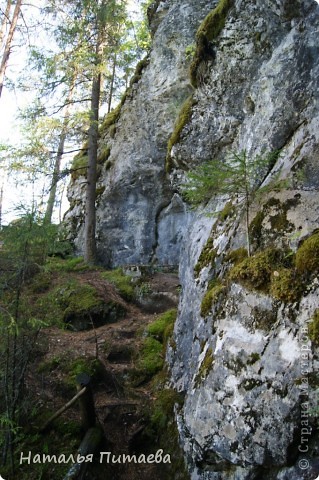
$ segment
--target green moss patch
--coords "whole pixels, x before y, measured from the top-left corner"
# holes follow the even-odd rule
[[[218,37],[224,27],[228,13],[233,4],[233,0],[220,0],[218,4],[205,18],[199,28],[196,35],[196,50],[190,69],[190,78],[192,85],[196,88],[198,85],[197,71],[200,64],[203,61],[213,57],[211,42]]]
[[[173,164],[172,166],[171,150],[175,144],[179,143],[181,138],[181,134],[184,128],[189,122],[191,118],[193,106],[196,104],[195,100],[192,94],[189,98],[187,98],[182,106],[177,120],[175,124],[174,129],[169,139],[167,149],[166,164],[166,168],[167,172],[171,171]]]
[[[289,302],[294,302],[299,300],[302,294],[304,289],[304,285],[301,278],[297,274],[295,270],[286,268],[281,268],[274,271],[271,276],[270,293],[273,297],[277,299],[286,303]]]
[[[147,327],[146,332],[151,336],[163,343],[166,343],[172,332],[177,315],[177,309],[171,309],[164,313]]]
[[[309,337],[314,344],[314,345],[319,346],[319,310],[318,308],[315,312],[311,322],[309,324]]]
[[[81,153],[75,156],[72,163],[71,168],[71,178],[74,182],[77,179],[81,176],[82,176],[86,177],[88,165],[88,155],[81,152]]]
[[[133,300],[135,296],[135,292],[131,277],[124,274],[121,268],[117,269],[103,272],[101,275],[102,278],[108,281],[113,284],[120,294],[125,300],[129,301]]]
[[[202,317],[206,317],[211,312],[213,304],[217,301],[220,295],[226,291],[226,287],[219,282],[215,282],[212,287],[210,287],[204,296],[201,305],[201,315]]]
[[[230,200],[225,205],[223,209],[218,214],[218,219],[220,222],[224,222],[225,221],[235,213],[235,207]]]
[[[97,161],[99,164],[103,164],[106,163],[110,155],[111,151],[111,150],[109,146],[105,146],[100,152],[98,156]]]
[[[63,311],[63,320],[67,327],[76,331],[84,330],[102,325],[106,323],[115,322],[125,314],[125,310],[123,306],[113,301],[106,302],[99,294],[96,289],[92,286],[75,282],[71,282],[70,284],[57,290],[57,295],[58,302]]]
[[[279,249],[269,248],[265,250],[245,259],[230,270],[229,275],[229,279],[239,282],[250,288],[259,290],[268,291],[272,272],[275,266],[279,264],[282,257],[282,253]]]
[[[224,261],[228,262],[228,261],[236,265],[237,264],[241,262],[248,257],[248,253],[246,248],[242,247],[239,248],[234,250],[232,250],[224,257]]]
[[[319,269],[319,232],[316,232],[302,243],[298,250],[296,254],[296,268],[299,273],[304,274],[309,274],[318,273]]]
[[[147,55],[146,57],[139,61],[136,66],[134,74],[130,81],[130,87],[132,87],[132,85],[136,83],[141,79],[143,70],[144,70],[149,63],[149,58]]]
[[[200,255],[197,263],[194,268],[194,274],[196,278],[198,277],[200,273],[203,268],[210,265],[212,266],[214,263],[215,259],[217,255],[217,251],[214,247],[214,240],[211,236],[207,241],[205,246],[202,251]]]
[[[166,427],[169,422],[173,417],[174,413],[174,405],[182,405],[182,399],[181,395],[177,393],[174,389],[166,389],[159,392],[155,401],[152,407],[151,421],[151,425],[157,430],[162,430]]]
[[[147,375],[152,376],[158,372],[163,368],[164,363],[163,350],[163,346],[161,342],[152,337],[149,337],[144,340],[143,345],[141,351],[140,357],[137,363],[137,368]]]
[[[208,348],[205,354],[205,356],[200,366],[196,376],[195,379],[195,385],[199,387],[199,384],[205,380],[212,368],[214,363],[214,358],[213,353],[211,348],[212,347]]]

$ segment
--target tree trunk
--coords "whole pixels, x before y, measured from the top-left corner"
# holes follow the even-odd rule
[[[111,111],[111,106],[113,97],[114,85],[115,78],[116,60],[116,54],[115,52],[113,59],[112,75],[111,79],[109,95],[108,104],[107,114],[108,113]]]
[[[5,43],[4,50],[0,67],[0,99],[1,97],[6,70],[11,51],[11,46],[13,37],[17,24],[17,23],[21,9],[22,0],[17,0],[14,11],[8,35]]]
[[[96,263],[96,240],[95,236],[96,224],[95,202],[96,198],[97,162],[98,136],[99,106],[100,102],[101,80],[101,74],[98,68],[101,60],[101,52],[102,46],[99,40],[96,48],[97,70],[93,76],[91,98],[90,125],[88,136],[88,161],[85,212],[84,239],[84,259],[87,263],[92,264]]]
[[[1,26],[0,35],[0,49],[2,46],[3,38],[4,38],[7,25],[9,21],[9,16],[11,8],[12,2],[12,0],[7,0],[6,10],[5,11],[2,22]]]
[[[57,184],[59,180],[61,165],[67,133],[68,126],[69,120],[69,116],[70,106],[73,96],[77,74],[75,72],[66,101],[65,112],[63,121],[62,130],[60,134],[59,143],[54,166],[49,196],[47,203],[46,211],[44,221],[45,224],[50,224],[52,221],[52,217],[56,196]]]

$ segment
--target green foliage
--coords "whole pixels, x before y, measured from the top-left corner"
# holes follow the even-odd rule
[[[170,334],[174,325],[177,315],[177,309],[171,309],[162,314],[160,317],[147,326],[146,332],[151,336],[158,340],[162,343],[165,342]]]
[[[195,105],[195,101],[193,95],[186,99],[182,106],[177,120],[175,124],[174,129],[169,139],[167,148],[166,165],[166,171],[170,171],[173,168],[171,155],[170,153],[173,146],[179,142],[181,138],[181,134],[184,128],[189,122],[191,118],[193,106]]]
[[[317,273],[319,269],[319,233],[315,231],[315,233],[305,240],[299,248],[296,254],[296,268],[299,273],[304,274],[308,274]]]
[[[80,373],[85,373],[90,376],[93,381],[97,381],[100,377],[103,370],[103,366],[99,360],[97,359],[78,357],[80,358],[74,359],[68,369],[70,383],[75,384],[77,375],[82,374]]]
[[[187,183],[182,186],[182,191],[185,198],[188,202],[196,206],[209,201],[214,196],[220,195],[230,200],[235,198],[244,204],[246,232],[247,246],[247,250],[249,257],[251,252],[250,243],[249,217],[251,200],[262,181],[265,177],[274,161],[278,158],[279,152],[272,152],[265,155],[258,155],[253,159],[249,159],[245,150],[238,153],[233,153],[223,161],[219,160],[213,160],[201,165],[187,175]]]
[[[267,154],[263,156],[257,156],[253,159],[249,159],[245,150],[238,153],[231,153],[229,157],[224,160],[214,159],[198,167],[187,174],[187,183],[183,185],[183,192],[184,196],[188,202],[194,205],[198,205],[204,202],[208,202],[214,195],[222,195],[231,199],[238,196],[244,200],[245,204],[249,202],[252,196],[257,189],[263,179],[268,172],[269,166],[273,159],[274,153]]]
[[[45,267],[48,272],[76,272],[88,270],[92,267],[85,263],[83,257],[72,257],[67,259],[53,258],[49,258]]]
[[[213,57],[212,47],[211,43],[221,32],[225,25],[227,15],[233,4],[233,0],[220,0],[216,7],[208,14],[198,29],[196,36],[196,49],[190,69],[190,77],[192,85],[196,88],[198,86],[197,71],[200,64],[203,61]]]
[[[218,214],[218,220],[222,222],[226,221],[228,217],[232,216],[233,215],[235,211],[235,206],[231,203],[233,202],[228,201],[225,205],[223,209]]]
[[[135,290],[132,281],[131,277],[124,274],[121,268],[113,270],[104,272],[101,274],[102,278],[108,281],[114,285],[120,294],[125,300],[130,301],[134,300],[135,294]]]

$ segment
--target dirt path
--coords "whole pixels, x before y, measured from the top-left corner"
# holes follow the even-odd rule
[[[73,384],[65,379],[73,363],[81,359],[87,363],[97,358],[100,365],[98,379],[93,386],[96,411],[99,422],[103,429],[105,438],[103,451],[111,452],[116,457],[123,454],[148,454],[156,451],[148,451],[148,445],[139,444],[140,434],[145,426],[144,421],[145,407],[151,399],[152,394],[150,386],[147,381],[136,382],[132,381],[140,348],[143,341],[143,331],[160,313],[177,305],[178,297],[178,275],[158,273],[147,279],[149,294],[144,295],[138,306],[125,303],[127,315],[116,322],[87,331],[75,332],[53,328],[48,328],[43,331],[41,342],[45,347],[45,353],[36,361],[38,362],[28,380],[39,399],[38,406],[54,412],[75,394]],[[90,469],[83,478],[93,480],[107,479],[118,480],[141,480],[145,479],[162,480],[160,469],[157,464],[107,464],[106,459],[102,466]],[[65,419],[79,421],[78,407],[74,406],[64,414]],[[97,282],[93,272],[81,280],[95,286]],[[118,296],[117,292],[111,292],[108,286],[108,295]]]

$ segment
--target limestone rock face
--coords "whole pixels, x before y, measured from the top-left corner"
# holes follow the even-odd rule
[[[104,189],[97,202],[97,231],[99,256],[102,262],[111,266],[122,264],[148,264],[155,261],[161,264],[179,264],[179,243],[181,218],[186,207],[178,207],[178,202],[165,171],[165,160],[168,140],[177,114],[181,105],[191,90],[188,78],[188,66],[185,53],[186,47],[194,41],[194,36],[199,23],[204,15],[211,9],[211,1],[203,0],[197,3],[189,0],[179,2],[169,1],[157,3],[152,18],[157,27],[148,64],[144,69],[142,76],[138,82],[133,84],[122,108],[120,117],[111,132],[107,131],[101,142],[100,151],[107,145],[111,149],[107,164],[103,166],[99,180],[98,189]],[[69,195],[73,208],[67,214],[66,221],[74,227],[77,249],[81,252],[83,229],[83,221],[84,177],[69,187]],[[166,220],[168,209],[170,213],[169,228]],[[162,245],[157,245],[160,237]]]
[[[165,265],[178,263],[182,290],[177,321],[167,354],[172,383],[185,397],[184,405],[177,413],[178,428],[192,480],[313,480],[319,475],[318,448],[316,444],[318,345],[310,331],[319,310],[318,271],[297,275],[292,258],[298,247],[319,228],[319,106],[318,102],[319,56],[318,37],[319,5],[313,0],[220,0],[219,5],[228,5],[223,28],[206,46],[210,54],[199,59],[196,66],[196,89],[190,86],[186,48],[195,43],[195,32],[210,11],[217,7],[218,1],[177,0],[156,3],[152,11],[154,39],[148,65],[126,99],[116,124],[104,134],[100,148],[110,147],[110,156],[101,169],[97,210],[99,256],[108,265],[157,263]],[[250,277],[244,282],[231,273],[236,263],[234,253],[247,245],[242,205],[239,198],[232,199],[232,209],[225,215],[209,215],[223,210],[228,198],[213,198],[208,205],[191,211],[182,199],[181,188],[186,170],[215,157],[226,159],[229,152],[243,151],[251,158],[265,151],[280,150],[280,156],[269,172],[261,174],[259,190],[250,207],[250,232],[253,256],[272,248],[281,259],[279,263],[265,265],[268,288],[257,288]],[[81,246],[84,178],[80,178],[69,188],[73,206],[66,219],[72,225],[79,250]],[[170,173],[164,172],[168,142],[183,102],[191,94],[192,107],[174,142],[169,143]],[[213,287],[210,304],[202,307]],[[208,248],[213,255],[205,259]]]

